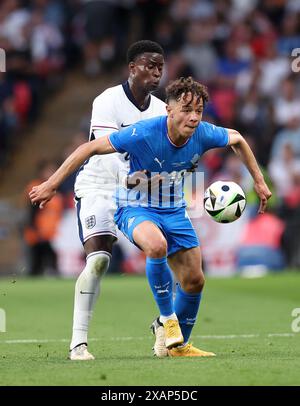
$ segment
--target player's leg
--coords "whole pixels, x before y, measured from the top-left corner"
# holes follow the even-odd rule
[[[107,200],[103,201],[99,198],[97,199],[88,197],[77,201],[77,207],[79,232],[84,248],[86,256],[86,263],[85,267],[79,276],[75,286],[74,305],[73,324],[72,339],[70,345],[70,358],[76,360],[82,360],[95,359],[92,355],[87,352],[88,330],[94,307],[100,292],[100,288],[101,280],[109,267],[112,251],[113,244],[116,239],[116,229],[113,220],[113,208],[111,208]]]
[[[183,342],[183,339],[174,309],[172,287],[172,275],[167,262],[167,242],[162,232],[157,225],[150,221],[144,221],[134,226],[132,236],[134,242],[146,253],[146,275],[154,297],[160,312],[160,320],[163,324],[165,329],[165,347],[170,348]],[[138,217],[134,221],[139,222]]]
[[[202,269],[202,261],[200,247],[194,247],[189,249],[183,249],[175,253],[169,257],[169,263],[178,281],[176,290],[175,307],[175,311],[178,318],[184,339],[183,346],[179,347],[176,349],[169,351],[169,355],[174,356],[213,356],[215,354],[197,349],[189,344],[188,343],[193,327],[196,321],[204,285],[205,279]]]
[[[201,255],[199,246],[194,248],[181,250],[172,255],[168,259],[171,267],[177,279],[175,306],[176,313],[180,323],[185,343],[188,342],[193,326],[195,323],[200,303],[205,280],[201,267]]]
[[[173,212],[162,216],[162,224],[168,243],[168,262],[178,282],[174,307],[181,327],[184,338],[184,342],[187,343],[197,316],[204,284],[205,280],[202,270],[202,261],[198,238],[191,222],[185,208]],[[190,356],[209,355],[187,344],[180,349],[169,351],[169,355],[174,355],[174,351],[178,355]]]
[[[92,237],[85,242],[84,247],[86,255],[86,263],[85,267],[78,278],[75,287],[74,305],[73,324],[73,329],[72,340],[70,345],[70,349],[77,347],[84,343],[87,344],[88,340],[88,330],[90,321],[92,317],[94,307],[100,293],[100,286],[102,278],[108,269],[111,257],[113,242],[117,239],[110,235],[102,235],[98,236]]]

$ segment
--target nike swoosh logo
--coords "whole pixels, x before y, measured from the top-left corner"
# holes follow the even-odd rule
[[[93,295],[94,293],[95,292],[90,292],[80,291],[81,294],[89,294]]]
[[[133,124],[124,125],[122,122],[121,127],[123,128],[127,127],[132,125]]]

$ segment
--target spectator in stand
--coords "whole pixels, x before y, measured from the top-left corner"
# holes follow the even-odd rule
[[[0,4],[0,46],[6,53],[6,73],[1,73],[0,80],[0,148],[1,166],[8,163],[8,152],[12,149],[15,136],[30,122],[36,119],[45,96],[61,82],[61,73],[64,67],[65,59],[63,52],[64,41],[63,36],[67,21],[66,12],[76,5],[67,5],[59,0],[3,0]]]
[[[82,55],[85,72],[92,77],[108,67],[117,67],[128,41],[143,38],[152,38],[163,44],[166,51],[166,67],[161,86],[181,76],[193,76],[209,86],[211,100],[205,111],[207,121],[229,128],[239,128],[251,138],[251,144],[261,165],[268,167],[282,203],[279,213],[289,225],[285,233],[292,248],[300,215],[298,161],[300,154],[300,74],[291,75],[291,50],[300,46],[300,8],[298,0],[275,1],[239,0],[85,0],[1,0],[0,5],[0,48],[5,49],[7,56],[7,72],[0,75],[0,165],[6,165],[16,137],[27,124],[37,117],[41,103],[57,84],[65,67],[73,67]],[[244,182],[230,158],[216,150],[203,156],[203,170],[207,179],[213,179],[224,174],[234,178],[238,182]],[[254,194],[250,192],[247,196],[249,206],[255,205]],[[62,188],[63,193],[69,191],[72,183],[72,178]],[[67,193],[67,207],[73,206],[71,193]],[[84,128],[89,128],[89,118],[82,121]],[[275,209],[276,204],[274,196],[269,204]],[[300,262],[300,258],[293,254],[293,263]],[[164,92],[160,88],[158,97],[164,99]],[[127,68],[123,72],[123,81],[127,78]]]
[[[204,83],[208,84],[215,78],[216,74],[217,55],[215,49],[210,43],[213,37],[214,31],[214,26],[212,20],[193,19],[187,28],[186,38],[186,42],[181,51],[186,63],[190,65],[197,79]]]
[[[268,132],[271,126],[272,115],[271,115],[269,103],[262,100],[258,91],[257,87],[253,86],[244,97],[239,97],[238,110],[238,121],[243,128],[247,128],[249,132],[253,134],[256,138],[256,142],[259,144]]]
[[[41,11],[36,10],[32,14],[30,24],[30,49],[33,63],[38,74],[43,77],[47,76],[61,70],[64,64],[64,60],[62,52],[63,43],[63,37],[58,28],[54,25],[46,22]]]
[[[38,12],[42,13],[44,22],[51,25],[56,27],[61,30],[63,30],[66,22],[67,17],[66,13],[68,8],[65,1],[59,0],[31,0],[32,8]]]
[[[235,113],[238,100],[235,85],[238,75],[243,71],[249,69],[249,63],[247,60],[243,60],[237,53],[236,45],[233,40],[229,39],[224,45],[224,54],[220,58],[219,56],[217,77],[215,79],[215,87],[211,94],[211,98],[217,112],[219,118],[224,125],[229,128],[234,127],[236,113]]]
[[[250,219],[245,228],[237,254],[237,264],[240,269],[245,270],[254,270],[259,269],[263,271],[272,270],[282,270],[285,265],[285,261],[281,247],[282,243],[282,239],[285,228],[284,222],[281,220],[274,214],[267,212],[263,216],[255,215],[255,217]]]
[[[117,1],[113,0],[81,0],[83,7],[83,14],[85,33],[86,37],[84,46],[85,72],[88,76],[93,77],[99,74],[103,67],[102,64],[111,62],[115,56],[116,39],[115,36],[115,28],[114,24],[116,19]]]
[[[265,52],[265,56],[260,64],[261,72],[259,83],[259,89],[262,95],[266,97],[271,97],[275,98],[279,91],[281,81],[287,77],[291,72],[290,60],[285,57],[279,55],[277,50],[275,41],[270,41],[269,45]]]
[[[298,117],[292,117],[289,121],[284,128],[275,135],[271,150],[271,156],[272,160],[278,158],[280,159],[281,152],[285,144],[288,143],[291,145],[294,152],[297,157],[300,157],[300,113]]]
[[[181,34],[180,30],[177,29],[175,24],[171,17],[167,15],[163,15],[157,22],[154,28],[154,33],[155,41],[161,44],[165,52],[165,55],[168,55],[173,52],[179,49],[183,45],[184,41],[183,37]]]
[[[46,274],[49,275],[59,275],[59,270],[57,266],[57,255],[52,245],[54,239],[63,213],[63,198],[58,192],[44,210],[39,210],[39,207],[30,205],[28,208],[28,219],[27,224],[24,230],[24,239],[28,246],[28,274],[34,276]],[[29,191],[34,186],[45,180],[54,173],[57,167],[53,162],[41,161],[38,166],[38,177],[27,185],[25,192],[26,198]]]
[[[23,51],[27,49],[27,39],[24,30],[26,26],[30,21],[30,11],[26,8],[22,6],[22,0],[4,0],[0,6],[1,23],[0,26],[0,37],[5,38],[8,42],[10,47],[15,50],[19,51]]]
[[[294,12],[286,13],[282,22],[281,30],[281,34],[278,39],[277,44],[279,54],[285,56],[289,58],[294,48],[298,48],[300,43],[299,22],[299,15]]]
[[[275,124],[279,127],[285,126],[294,119],[298,119],[300,123],[300,97],[297,93],[296,81],[292,75],[282,81],[281,87],[281,91],[278,98],[277,96],[273,103],[274,109],[274,118]]]
[[[0,73],[0,167],[4,166],[8,161],[7,151],[11,148],[13,140],[16,130],[18,126],[18,119],[17,114],[15,108],[13,96],[13,88],[11,84],[5,77],[4,73]]]
[[[186,61],[181,51],[176,51],[171,53],[168,57],[168,61],[166,67],[166,71],[163,76],[162,78],[162,82],[165,86],[170,80],[175,80],[179,77],[184,76],[194,76],[194,72],[192,68]]]
[[[299,237],[300,223],[300,172],[298,168],[298,171],[294,173],[292,181],[293,182],[293,186],[287,194],[284,201],[284,205],[282,209],[282,216],[285,220],[286,224],[286,230],[284,236],[284,247],[288,261],[288,265],[291,267],[300,268],[300,241]]]
[[[230,37],[224,46],[224,55],[219,59],[218,66],[218,76],[217,78],[219,87],[234,89],[236,81],[238,74],[245,70],[249,68],[250,64],[249,59],[238,53],[238,42]]]
[[[240,160],[235,154],[230,153],[225,156],[223,161],[223,165],[221,170],[216,173],[210,180],[210,183],[214,182],[221,179],[225,181],[227,180],[235,182],[241,186],[245,192],[249,191],[252,187],[252,183],[251,176],[243,164]]]
[[[261,11],[257,6],[256,8],[249,17],[251,18],[251,24],[253,31],[253,35],[251,41],[251,46],[254,57],[260,60],[266,58],[268,52],[268,48],[269,48],[271,44],[275,43],[276,39],[276,29],[272,24],[268,16]]]
[[[298,164],[292,175],[292,182],[293,186],[290,190],[286,197],[285,202],[287,207],[293,210],[296,210],[300,208],[300,168]]]
[[[297,158],[291,144],[287,142],[287,143],[282,146],[281,150],[281,154],[278,158],[277,156],[270,161],[269,167],[269,171],[271,178],[274,183],[278,196],[283,200],[291,196],[296,189],[297,181],[300,171],[300,157]]]

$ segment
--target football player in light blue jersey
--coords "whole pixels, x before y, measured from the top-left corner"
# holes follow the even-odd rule
[[[271,194],[250,148],[245,140],[237,131],[220,127],[201,121],[205,103],[208,99],[206,88],[191,78],[182,78],[171,83],[167,89],[167,117],[160,117],[140,122],[124,130],[82,145],[70,155],[58,170],[44,183],[32,189],[30,196],[32,203],[39,203],[41,208],[51,198],[62,181],[92,155],[116,152],[130,153],[130,174],[146,172],[146,180],[150,180],[150,193],[147,182],[141,180],[138,194],[136,188],[124,187],[119,190],[118,199],[119,206],[115,218],[118,227],[130,240],[146,253],[146,273],[152,292],[160,313],[155,325],[164,325],[164,335],[156,343],[155,353],[159,356],[214,356],[214,353],[201,350],[191,345],[189,339],[196,320],[205,281],[201,265],[202,261],[198,238],[186,212],[182,189],[176,187],[182,183],[182,175],[188,171],[193,171],[198,160],[204,152],[212,148],[230,146],[243,161],[253,177],[255,190],[260,200],[259,212],[263,213]],[[175,301],[172,292],[172,278],[170,266],[176,277],[177,283]],[[156,180],[159,193],[153,192],[151,185]]]
[[[182,187],[180,187],[184,182],[184,178],[186,173],[193,171],[201,155],[208,150],[217,147],[225,147],[228,143],[228,133],[227,129],[204,122],[196,125],[186,126],[185,131],[193,132],[193,136],[188,138],[183,138],[177,146],[169,134],[167,116],[158,117],[138,122],[131,128],[125,129],[120,136],[118,132],[113,133],[109,138],[110,142],[115,150],[121,153],[129,152],[130,156],[130,167],[129,176],[137,172],[148,171],[144,176],[141,175],[142,180],[146,180],[148,174],[161,174],[162,185],[159,196],[152,192],[151,197],[146,189],[143,196],[140,195],[137,202],[137,192],[141,192],[139,187],[134,188],[135,193],[132,193],[132,189],[127,189],[119,190],[117,198],[118,206],[124,206],[126,207],[139,206],[165,208],[178,207],[184,207],[185,203],[183,199]],[[203,110],[203,104],[199,105],[199,115]],[[187,105],[183,111],[187,111],[192,107]],[[177,187],[170,187],[170,182],[173,182]]]

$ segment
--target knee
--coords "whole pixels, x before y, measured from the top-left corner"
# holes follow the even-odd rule
[[[205,278],[203,273],[201,271],[201,273],[184,278],[184,279],[181,284],[183,290],[189,293],[198,293],[202,292],[203,289],[205,284]]]
[[[151,241],[149,245],[145,251],[145,253],[147,257],[156,258],[161,258],[167,255],[167,243],[165,239],[163,238],[152,241]]]
[[[110,258],[109,255],[105,254],[94,254],[87,258],[87,262],[90,266],[91,272],[100,277],[104,275],[108,268],[110,262]]]

